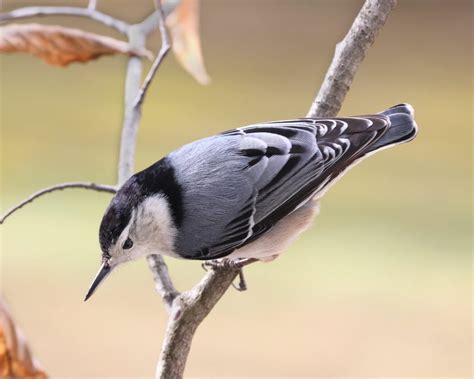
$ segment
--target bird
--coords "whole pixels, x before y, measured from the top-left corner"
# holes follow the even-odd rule
[[[323,118],[307,118],[259,123],[231,130],[184,145],[128,179],[116,193],[107,208],[100,224],[99,239],[101,250],[101,266],[86,295],[86,301],[113,269],[123,263],[153,254],[160,254],[182,259],[208,261],[251,259],[269,262],[279,256],[311,223],[319,211],[319,202],[324,193],[349,169],[362,160],[386,148],[410,141],[416,136],[418,128],[414,119],[414,108],[408,104],[399,104],[380,113],[353,117]]]

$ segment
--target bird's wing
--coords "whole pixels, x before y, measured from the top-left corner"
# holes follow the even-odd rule
[[[210,180],[206,178],[207,196],[201,191],[209,206],[225,207],[225,212],[219,222],[209,225],[210,230],[202,229],[198,220],[193,220],[195,234],[200,227],[199,243],[193,243],[192,251],[187,247],[186,257],[196,259],[213,259],[226,256],[236,249],[256,239],[268,230],[277,222],[320,191],[354,161],[362,156],[366,147],[381,137],[389,123],[388,118],[381,115],[348,118],[326,119],[303,119],[275,122],[253,125],[229,131],[211,139],[206,144],[208,153],[204,155],[212,162],[207,162],[209,167],[214,166],[216,177]],[[215,149],[210,155],[209,149]]]

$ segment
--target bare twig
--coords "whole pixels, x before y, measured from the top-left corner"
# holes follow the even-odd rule
[[[165,17],[164,13],[160,0],[155,0],[156,12],[158,15],[158,27],[160,31],[161,39],[161,47],[159,52],[150,69],[138,94],[134,104],[134,109],[139,110],[144,100],[147,91],[153,79],[163,60],[169,51],[171,47],[170,38],[165,23]]]
[[[27,204],[31,203],[36,199],[44,195],[55,191],[62,190],[69,188],[76,188],[87,189],[101,192],[116,193],[116,187],[108,185],[99,184],[84,182],[67,182],[65,183],[57,184],[43,189],[31,195],[27,198],[7,211],[5,214],[0,217],[0,224],[3,224],[7,218]]]
[[[153,274],[153,279],[155,283],[155,287],[157,291],[161,296],[164,304],[169,314],[171,309],[173,302],[179,293],[175,288],[170,278],[168,268],[163,259],[161,255],[154,254],[147,256],[147,260],[150,268]]]
[[[329,117],[337,115],[342,105],[343,100],[349,90],[356,72],[371,45],[373,44],[378,33],[383,26],[390,12],[396,6],[396,0],[366,0],[362,8],[353,23],[347,34],[341,42],[337,44],[334,56],[321,87],[309,110],[307,117]]]
[[[0,13],[0,22],[4,22],[19,19],[40,16],[47,16],[56,15],[73,16],[86,17],[118,30],[121,34],[127,34],[130,27],[129,24],[97,10],[89,8],[72,7],[50,6],[37,6],[33,7],[25,7],[16,9],[10,12]]]
[[[166,52],[162,54],[164,46],[169,45],[169,38],[164,23],[164,18],[159,1],[155,0],[157,10],[155,13],[160,13],[160,21],[156,26],[160,30],[162,42],[162,46],[158,55],[147,77],[149,77],[145,90],[140,90],[140,84],[142,72],[142,59],[139,57],[130,56],[128,63],[125,87],[125,93],[124,116],[120,147],[120,153],[118,167],[118,182],[120,186],[133,174],[137,135],[141,114],[142,100],[137,102],[140,92],[144,94],[166,54]],[[151,255],[147,258],[151,269],[157,291],[161,296],[168,311],[179,292],[175,289],[170,276],[166,264],[161,256],[157,255]],[[146,37],[146,33],[141,24],[137,24],[130,27],[128,33],[129,42],[132,48],[141,49],[145,47]]]
[[[157,11],[160,15],[158,25],[161,35],[162,46],[143,84],[140,89],[140,81],[142,70],[142,66],[141,59],[133,57],[129,59],[126,84],[124,123],[122,131],[122,137],[120,153],[119,172],[119,184],[123,184],[131,175],[133,172],[137,133],[141,116],[141,108],[145,94],[158,69],[170,48],[170,42],[168,33],[165,24],[163,11],[159,0],[155,0]],[[141,49],[145,48],[145,41],[146,37],[139,23],[131,27],[129,33],[129,41],[132,48]]]

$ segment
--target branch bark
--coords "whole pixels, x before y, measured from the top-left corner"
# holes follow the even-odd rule
[[[171,280],[169,273],[168,268],[162,256],[157,254],[153,254],[146,257],[151,271],[152,272],[156,290],[160,295],[167,311],[170,315],[173,303],[177,296],[179,296],[179,293],[174,286]]]
[[[350,88],[356,72],[367,52],[374,42],[379,32],[384,25],[391,11],[396,6],[396,0],[366,0],[363,6],[343,40],[336,45],[335,54],[318,93],[313,102],[306,117],[332,117],[336,116],[340,109],[343,101]]]
[[[159,52],[156,58],[153,63],[151,68],[146,77],[142,86],[139,91],[136,99],[133,105],[134,111],[139,111],[141,106],[143,102],[147,91],[154,77],[162,62],[171,48],[171,44],[169,34],[165,24],[165,16],[163,8],[162,8],[159,0],[155,0],[155,4],[157,9],[155,13],[159,14],[158,15],[157,26],[159,29],[161,37],[161,47]],[[146,30],[142,29],[142,33],[146,33]]]
[[[155,377],[162,379],[173,379],[182,378],[183,376],[193,337],[199,325],[214,307],[232,283],[238,274],[238,270],[232,269],[213,269],[207,273],[201,281],[192,289],[183,293],[174,300],[171,310],[159,360],[157,365]]]
[[[47,187],[39,191],[34,193],[27,198],[4,213],[0,218],[0,224],[3,224],[5,220],[13,214],[24,206],[32,202],[36,199],[46,194],[53,192],[70,188],[77,188],[93,190],[98,192],[102,192],[115,193],[117,188],[114,186],[84,182],[66,182]]]
[[[120,149],[118,180],[120,186],[133,174],[136,145],[136,141],[141,115],[141,108],[147,91],[153,79],[163,60],[169,51],[171,46],[169,35],[165,25],[165,18],[163,9],[159,0],[155,0],[156,11],[153,13],[158,15],[157,21],[154,25],[159,29],[161,37],[161,47],[146,77],[142,86],[140,86],[140,82],[142,73],[142,59],[139,57],[130,57],[128,64],[125,91],[124,119]],[[128,33],[130,46],[138,51],[145,48],[146,37],[150,30],[143,27],[143,24],[137,24],[131,26]],[[149,17],[144,22],[151,18]]]

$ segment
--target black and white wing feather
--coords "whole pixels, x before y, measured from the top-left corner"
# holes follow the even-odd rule
[[[281,219],[292,212],[310,198],[322,191],[325,187],[355,161],[370,151],[370,146],[380,139],[390,124],[385,114],[359,117],[330,119],[301,119],[253,125],[229,131],[217,136],[192,143],[171,154],[170,158],[180,174],[178,179],[185,190],[184,194],[186,214],[178,236],[176,249],[180,255],[193,259],[213,259],[223,257],[254,240],[267,231]],[[203,216],[202,207],[208,208],[208,212]]]

